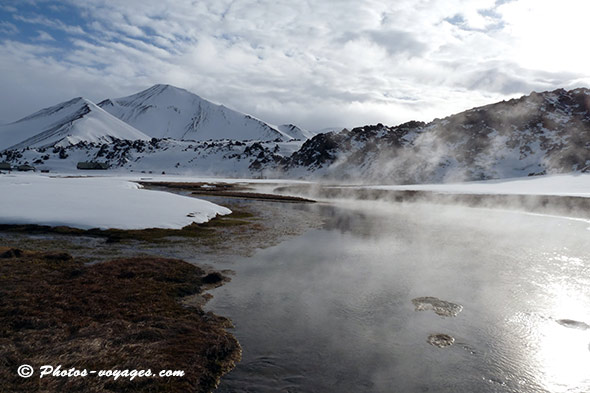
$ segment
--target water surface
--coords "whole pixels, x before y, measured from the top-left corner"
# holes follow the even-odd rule
[[[231,282],[213,291],[214,297],[207,308],[232,319],[236,327],[234,331],[243,348],[243,361],[221,381],[220,392],[581,392],[590,391],[590,331],[579,327],[590,323],[590,249],[588,224],[584,222],[510,212],[447,206],[369,202],[341,202],[307,207],[325,220],[323,228],[310,230],[247,258],[233,258],[216,262],[216,267],[234,269],[236,273]],[[416,311],[412,299],[430,296],[464,307],[453,317],[443,317],[431,311]],[[441,348],[428,344],[428,337],[434,334],[447,334],[455,339],[453,345]]]

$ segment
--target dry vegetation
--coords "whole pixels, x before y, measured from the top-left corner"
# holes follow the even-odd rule
[[[228,320],[203,311],[199,306],[187,307],[178,302],[185,296],[200,293],[206,285],[218,285],[223,278],[219,273],[208,273],[198,267],[179,260],[156,258],[142,258],[122,259],[86,266],[66,253],[29,252],[16,249],[0,248],[0,392],[208,392],[216,385],[220,376],[231,369],[240,356],[240,348],[235,338],[225,330],[230,324]],[[70,378],[38,377],[38,367],[45,364],[91,370],[110,369],[150,369],[155,372],[162,369],[185,370],[186,376],[178,378],[137,378],[132,381],[122,378],[115,381],[111,378],[86,377]],[[24,362],[36,368],[36,375],[26,380],[18,377],[15,370]]]
[[[314,203],[314,200],[295,196],[272,194],[260,193],[252,192],[250,187],[238,184],[194,182],[190,183],[184,182],[139,182],[144,186],[148,187],[165,188],[176,190],[191,191],[191,195],[203,195],[229,197],[234,198],[255,199],[268,201],[283,202],[310,203]]]

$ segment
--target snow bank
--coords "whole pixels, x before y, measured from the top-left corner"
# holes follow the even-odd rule
[[[179,229],[194,222],[203,223],[218,215],[223,215],[231,213],[229,209],[206,201],[165,192],[142,189],[140,185],[118,178],[99,177],[95,178],[53,178],[45,176],[24,174],[20,175],[0,175],[0,224],[31,224],[74,227],[83,229],[96,228],[142,229],[155,227],[162,228]]]
[[[198,183],[202,182],[209,183],[219,183],[238,184],[242,183],[255,184],[312,184],[316,182],[311,181],[287,179],[256,179],[244,177],[232,178],[206,176],[192,175],[167,175],[151,174],[131,175],[127,173],[121,173],[113,172],[113,176],[117,176],[132,181],[161,182],[173,182],[182,183],[191,182]],[[101,176],[100,172],[97,176]]]
[[[560,175],[540,176],[521,178],[474,182],[447,184],[434,184],[383,186],[372,186],[367,188],[389,190],[406,190],[429,191],[457,194],[498,194],[521,195],[554,195],[567,196],[590,197],[590,174],[569,174],[565,175]]]

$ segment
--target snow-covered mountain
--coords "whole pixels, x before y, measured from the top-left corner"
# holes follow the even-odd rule
[[[216,105],[186,90],[169,85],[159,84],[131,96],[114,99],[107,99],[97,104],[111,114],[152,137],[199,141],[228,139],[237,140],[288,140],[292,137],[251,116],[230,109],[222,105]]]
[[[149,140],[150,137],[106,112],[93,103],[83,98],[79,97],[39,111],[16,122],[0,126],[0,150],[9,149],[40,148],[57,145],[65,146],[83,141],[99,143],[109,143],[114,139],[143,140]]]

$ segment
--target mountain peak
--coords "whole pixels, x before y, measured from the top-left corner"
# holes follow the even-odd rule
[[[82,97],[77,97],[51,107],[45,108],[16,122],[0,126],[0,150],[7,149],[16,149],[28,147],[45,147],[63,143],[70,144],[82,141],[91,142],[109,142],[115,139],[121,139],[134,140],[141,139],[145,140],[150,138],[134,128],[114,117],[90,101]]]
[[[56,114],[60,112],[67,111],[74,107],[78,108],[83,106],[85,104],[90,104],[94,105],[92,102],[82,97],[76,97],[74,98],[49,107],[44,108],[34,113],[16,121],[13,123],[19,123],[25,121],[31,120],[37,118],[45,118]]]
[[[151,91],[159,93],[161,93],[167,90],[185,90],[168,84],[156,84],[145,90],[143,91]]]
[[[155,84],[149,89],[155,89],[164,90],[169,88],[174,89],[181,90],[185,90],[169,84]]]
[[[156,84],[136,94],[148,93],[152,95],[156,95],[164,93],[177,93],[191,95],[195,96],[197,95],[185,89],[168,84]]]

